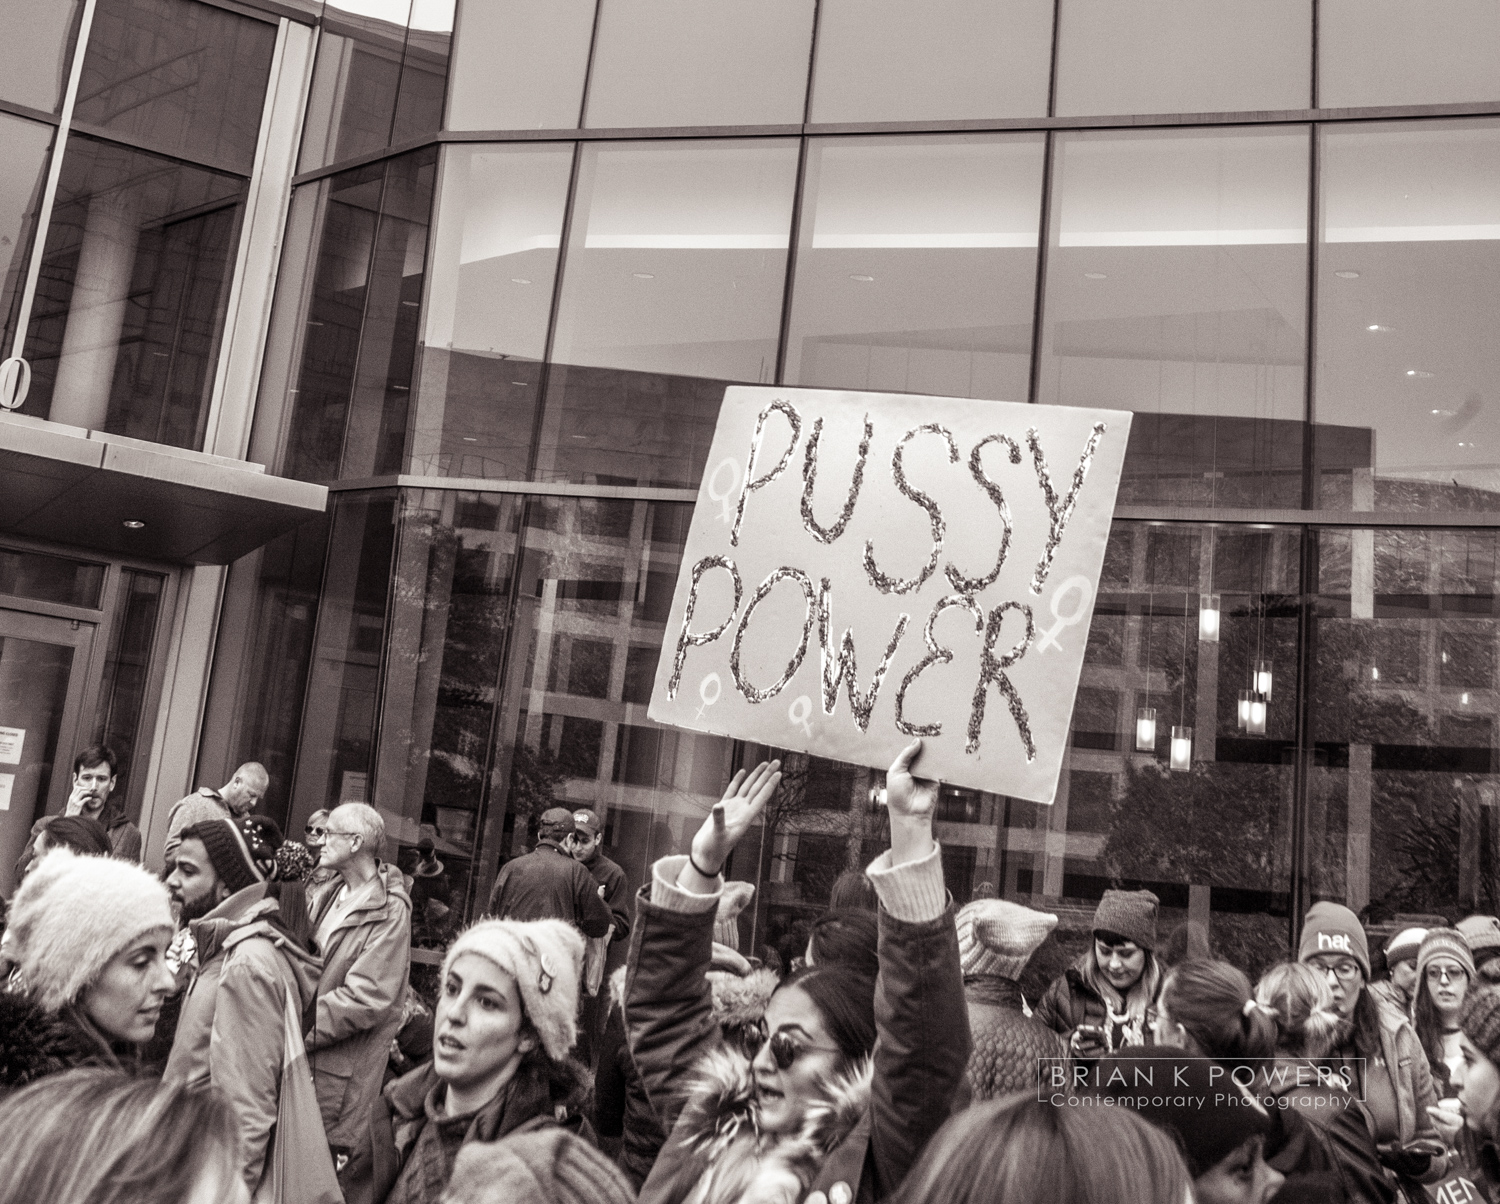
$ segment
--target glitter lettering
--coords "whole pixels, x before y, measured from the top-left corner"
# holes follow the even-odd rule
[[[830,645],[833,626],[831,611],[831,583],[827,577],[821,579],[818,607],[818,624],[821,654],[823,709],[825,714],[831,716],[835,713],[840,682],[845,684],[855,723],[861,732],[867,731],[879,692],[910,618],[906,613],[900,614],[891,639],[874,673],[868,693],[862,697],[859,693],[856,654],[853,629],[846,629],[843,633],[836,654]]]
[[[991,683],[995,684],[1005,696],[1025,749],[1027,763],[1035,759],[1036,749],[1029,723],[1029,716],[1013,684],[1004,670],[1016,663],[1024,654],[1036,635],[1031,607],[1012,601],[1005,601],[989,613],[980,660],[980,671],[973,698],[965,753],[972,754],[978,751],[988,689]],[[1010,651],[997,659],[993,650],[1001,632],[1005,614],[1012,609],[1024,615],[1026,625],[1023,637]]]
[[[801,429],[801,416],[789,403],[778,400],[772,402],[758,415],[747,460],[743,488],[737,504],[735,517],[730,536],[730,546],[737,546],[740,529],[749,495],[778,478],[787,468],[799,438]],[[781,412],[790,424],[792,437],[776,467],[760,478],[753,477],[756,461],[762,446],[765,424],[773,412]]]
[[[1055,553],[1067,524],[1070,519],[1093,457],[1106,431],[1106,423],[1096,422],[1077,466],[1073,472],[1069,492],[1060,502],[1051,480],[1037,431],[1034,427],[1027,431],[1027,441],[1032,454],[1035,469],[1050,516],[1050,525],[1048,539],[1030,585],[1031,593],[1039,595],[1050,571]]]
[[[892,457],[892,475],[899,491],[924,509],[929,515],[933,544],[928,560],[916,577],[909,579],[891,578],[876,566],[874,558],[873,541],[867,540],[864,549],[864,568],[872,584],[882,593],[904,594],[920,590],[935,570],[942,551],[946,527],[945,521],[936,502],[921,491],[910,485],[904,471],[903,456],[906,443],[921,433],[941,434],[947,442],[950,463],[958,463],[960,456],[954,437],[948,429],[933,422],[908,431],[898,442]]]
[[[1013,531],[1013,523],[1010,509],[1001,489],[985,472],[982,461],[982,450],[991,443],[998,442],[1006,446],[1011,464],[1019,465],[1022,459],[1020,448],[1012,438],[1000,434],[991,434],[975,445],[969,459],[969,469],[973,478],[988,495],[997,509],[1003,528],[996,562],[993,569],[984,577],[972,578],[964,576],[951,561],[945,567],[945,575],[954,588],[962,593],[978,593],[997,581],[1004,565]]]
[[[773,570],[759,586],[744,611],[736,630],[730,657],[730,667],[737,689],[750,703],[761,703],[773,698],[786,686],[799,670],[807,650],[817,604],[812,581],[806,573],[796,568],[783,566]],[[747,682],[741,670],[742,643],[751,618],[759,604],[769,595],[776,584],[783,579],[793,579],[801,586],[805,599],[805,614],[799,644],[782,677],[769,687],[760,689]]]
[[[924,627],[924,640],[930,652],[905,675],[897,692],[895,707],[897,728],[906,735],[937,736],[942,732],[942,723],[914,724],[905,719],[905,701],[907,692],[919,675],[934,664],[947,664],[953,660],[953,652],[937,642],[934,632],[935,622],[946,609],[963,608],[975,617],[976,632],[984,632],[985,618],[983,610],[972,597],[960,594],[944,596],[932,611]]]
[[[803,468],[804,488],[801,501],[801,512],[804,528],[819,542],[830,545],[843,534],[852,516],[861,487],[873,431],[873,427],[868,414],[864,418],[863,435],[858,447],[858,455],[850,487],[838,519],[830,528],[824,528],[815,519],[812,506],[820,441],[824,420],[821,416],[816,419],[806,445]]]
[[[667,688],[667,699],[674,698],[679,686],[686,655],[690,647],[706,645],[720,637],[734,620],[742,599],[742,585],[740,575],[734,563],[719,555],[711,555],[699,560],[692,569],[690,585],[681,628],[676,647],[673,669]],[[701,579],[711,568],[722,568],[731,574],[734,591],[734,605],[729,615],[713,630],[692,634],[690,626],[696,607]]]

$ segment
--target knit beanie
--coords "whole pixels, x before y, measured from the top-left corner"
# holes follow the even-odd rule
[[[1421,944],[1417,960],[1417,972],[1419,980],[1424,978],[1428,965],[1439,957],[1446,957],[1458,962],[1472,983],[1476,976],[1475,965],[1468,945],[1461,933],[1451,928],[1438,928],[1430,930]]]
[[[180,833],[182,840],[197,839],[203,844],[207,855],[218,876],[228,890],[233,893],[266,879],[266,875],[257,865],[239,822],[226,817],[200,821]]]
[[[1387,943],[1384,949],[1387,966],[1392,968],[1404,961],[1416,959],[1422,943],[1429,931],[1424,928],[1414,927],[1402,930],[1394,934]]]
[[[579,989],[585,944],[579,931],[562,920],[513,921],[492,919],[479,921],[463,932],[450,946],[443,964],[443,977],[459,956],[469,952],[485,958],[516,979],[525,1014],[540,1037],[545,1053],[554,1061],[562,1061],[576,1042]]]
[[[1106,890],[1096,910],[1092,926],[1093,932],[1106,931],[1129,939],[1147,951],[1153,950],[1156,943],[1156,928],[1159,905],[1159,898],[1149,890],[1128,891],[1118,890]]]
[[[1354,958],[1362,968],[1366,980],[1370,979],[1371,969],[1366,934],[1355,913],[1345,906],[1327,901],[1319,901],[1312,906],[1305,917],[1299,950],[1299,960],[1304,962],[1319,954],[1342,953]]]
[[[968,903],[957,913],[956,922],[962,971],[965,976],[998,976],[1018,981],[1030,957],[1058,923],[1058,918],[1006,900],[982,898]]]
[[[740,881],[726,881],[717,904],[713,940],[738,951],[740,938],[737,918],[754,896],[755,888],[752,883]]]
[[[1483,915],[1474,915],[1460,921],[1455,927],[1465,937],[1474,959],[1477,963],[1500,954],[1500,918]]]
[[[12,902],[8,928],[20,974],[44,1010],[52,1013],[71,1003],[96,980],[112,958],[147,933],[161,929],[169,934],[174,927],[168,892],[160,880],[134,863],[107,857],[79,855],[59,847],[34,864]]]
[[[1490,1061],[1500,1065],[1500,992],[1492,988],[1484,987],[1468,991],[1458,1015],[1458,1026],[1480,1052]]]
[[[555,1126],[490,1142],[474,1141],[462,1145],[441,1204],[507,1204],[522,1200],[539,1204],[630,1204],[636,1196],[624,1174],[592,1145],[564,1129]]]
[[[1099,1094],[1119,1101],[1152,1123],[1176,1135],[1193,1178],[1198,1178],[1256,1135],[1268,1132],[1273,1125],[1267,1113],[1249,1096],[1237,1091],[1218,1064],[1207,1058],[1158,1055],[1157,1049],[1134,1045],[1100,1062],[1096,1071]]]

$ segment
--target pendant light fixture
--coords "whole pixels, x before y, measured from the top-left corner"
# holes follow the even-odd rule
[[[1187,771],[1191,769],[1192,751],[1192,739],[1193,729],[1189,726],[1174,726],[1171,730],[1171,738],[1169,768],[1174,771]]]
[[[1266,727],[1268,711],[1267,701],[1263,694],[1251,692],[1246,727],[1247,734],[1261,736],[1266,735]]]
[[[1248,726],[1250,714],[1250,704],[1254,691],[1246,689],[1239,691],[1237,710],[1237,726],[1240,731],[1246,731]]]
[[[1179,725],[1172,727],[1169,756],[1169,768],[1174,771],[1190,771],[1192,759],[1192,728],[1185,724],[1186,662],[1187,634],[1190,612],[1190,594],[1184,598],[1184,619],[1179,702]]]
[[[1258,659],[1255,664],[1254,681],[1254,692],[1263,695],[1267,701],[1272,697],[1273,675],[1271,661],[1267,659]]]
[[[1219,594],[1201,594],[1200,599],[1199,622],[1199,640],[1203,642],[1220,642],[1221,599]]]
[[[1135,747],[1137,751],[1154,753],[1156,746],[1156,708],[1146,705],[1141,705],[1136,712],[1135,733]],[[1154,593],[1149,579],[1146,583],[1148,599],[1148,614],[1146,620],[1146,640],[1145,673],[1147,687],[1146,696],[1149,700],[1151,661],[1152,622],[1154,615]]]

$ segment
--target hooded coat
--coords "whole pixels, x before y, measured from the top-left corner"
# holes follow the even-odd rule
[[[117,1067],[119,1063],[115,1052],[85,1030],[73,1015],[71,1008],[58,1012],[48,1012],[29,993],[0,990],[0,1097],[49,1075],[85,1066]]]
[[[329,1145],[351,1151],[362,1142],[372,1108],[384,1082],[388,1050],[402,1022],[402,1000],[410,969],[411,903],[401,872],[392,864],[380,862],[370,895],[328,934],[317,991],[316,1013],[307,1045],[319,1105]],[[335,878],[318,889],[309,902],[312,923],[316,928],[338,895],[343,879]]]
[[[198,971],[186,995],[163,1079],[193,1087],[211,1085],[223,1094],[236,1116],[239,1130],[242,1174],[252,1196],[261,1179],[278,1108],[287,1000],[300,1016],[315,997],[321,962],[316,956],[296,947],[272,921],[277,918],[278,902],[265,896],[265,884],[256,884],[236,892],[206,916],[189,925],[197,949]]]

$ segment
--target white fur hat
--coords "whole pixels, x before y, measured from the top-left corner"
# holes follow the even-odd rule
[[[1030,957],[1059,922],[1056,916],[1031,909],[1007,900],[995,899],[977,899],[961,908],[956,917],[961,965],[964,975],[987,975],[1018,979]]]
[[[102,856],[81,856],[65,848],[56,848],[35,863],[16,894],[10,913],[9,926],[22,979],[46,1011],[55,1011],[75,1001],[95,981],[112,958],[149,931],[174,928],[168,892],[157,878],[133,863]]]
[[[512,921],[491,919],[477,922],[462,933],[449,948],[443,964],[444,977],[456,958],[468,952],[482,956],[516,979],[526,1016],[537,1032],[547,1055],[555,1061],[563,1060],[576,1042],[579,988],[585,945],[579,930],[561,920]]]

